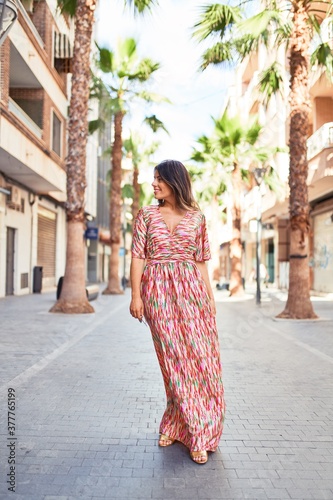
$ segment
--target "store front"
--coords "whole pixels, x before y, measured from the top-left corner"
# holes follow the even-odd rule
[[[311,263],[313,274],[313,282],[312,287],[314,291],[328,293],[333,293],[333,200],[324,203],[322,207],[318,206],[312,215],[313,217],[313,255],[310,263]]]

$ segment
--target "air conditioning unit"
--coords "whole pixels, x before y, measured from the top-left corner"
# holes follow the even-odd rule
[[[21,196],[20,189],[15,186],[11,186],[10,189],[10,194],[7,199],[7,203],[18,205],[20,204]]]

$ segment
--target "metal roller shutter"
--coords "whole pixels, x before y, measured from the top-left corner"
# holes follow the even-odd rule
[[[333,227],[332,210],[321,214],[314,217],[314,256],[313,260],[314,274],[314,282],[313,287],[315,291],[330,293],[333,293]]]
[[[43,267],[43,282],[45,278],[55,278],[55,269],[56,247],[56,214],[39,206],[38,211],[38,234],[37,257],[37,265]],[[47,284],[55,284],[51,281],[47,280]]]

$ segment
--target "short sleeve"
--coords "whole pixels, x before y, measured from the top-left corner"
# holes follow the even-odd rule
[[[200,262],[210,260],[211,256],[207,230],[205,217],[202,213],[202,219],[197,231],[196,246],[197,246],[195,254],[195,261]]]
[[[147,226],[144,218],[143,209],[140,209],[136,217],[134,222],[132,242],[132,258],[146,259],[146,250],[147,230]]]

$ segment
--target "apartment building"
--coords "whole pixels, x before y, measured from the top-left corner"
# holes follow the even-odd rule
[[[311,288],[316,292],[333,292],[333,88],[323,71],[319,70],[311,72],[310,79],[311,109],[311,126],[308,139],[308,157],[309,165],[308,188],[311,213],[311,224],[310,247],[311,255],[310,264]],[[269,272],[269,280],[282,288],[287,288],[289,280],[289,218],[288,179],[289,161],[287,153],[279,153],[275,159],[274,166],[286,187],[279,197],[262,185],[260,189],[256,187],[244,195],[242,236],[244,247],[244,275],[247,279],[255,267],[256,259],[255,227],[252,223],[256,218],[258,203],[262,204],[262,261]],[[227,107],[232,111],[243,114],[244,118],[252,114],[257,114],[264,129],[262,139],[262,145],[282,147],[288,145],[288,75],[287,60],[283,49],[279,54],[279,62],[285,69],[285,79],[286,85],[283,96],[279,95],[273,98],[267,107],[261,103],[257,88],[259,74],[266,65],[269,54],[264,47],[260,46],[258,52],[250,57],[238,67],[235,76],[235,84],[229,96]],[[333,18],[323,21],[321,28],[322,38],[333,46]]]
[[[106,119],[102,114],[102,103],[97,99],[91,99],[90,104],[89,120],[103,120],[104,126],[89,135],[87,147],[87,178],[86,201],[86,212],[88,213],[87,228],[85,235],[86,245],[86,268],[87,280],[90,282],[104,282],[108,280],[109,261],[111,253],[110,238],[109,213],[110,201],[109,197],[110,181],[110,170],[111,166],[110,155],[106,153],[111,147],[112,118]]]
[[[64,159],[66,155],[66,121],[68,105],[68,76],[70,72],[73,31],[71,21],[59,13],[56,7],[56,0],[16,0],[18,18],[1,48],[0,71],[1,86],[0,109],[0,297],[12,294],[18,295],[55,285],[64,271],[65,259],[66,220],[63,202],[66,198],[66,176]],[[43,278],[40,284],[41,270]]]

